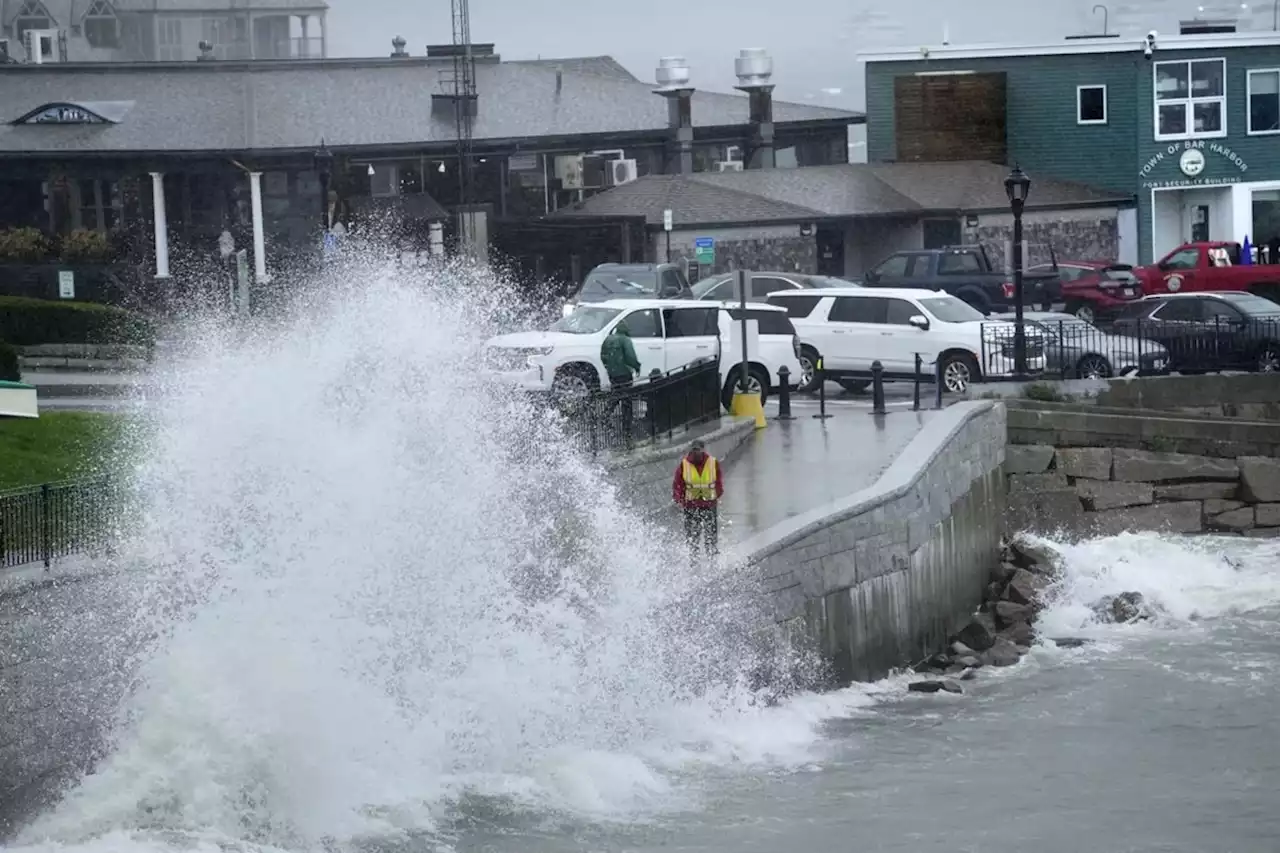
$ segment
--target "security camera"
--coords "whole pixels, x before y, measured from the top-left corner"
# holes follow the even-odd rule
[[[1149,43],[1143,43],[1143,49],[1144,57],[1149,60],[1152,58],[1153,52],[1153,46]]]
[[[1148,59],[1150,59],[1155,49],[1158,36],[1157,31],[1153,30],[1147,33],[1143,47],[1144,56]]]

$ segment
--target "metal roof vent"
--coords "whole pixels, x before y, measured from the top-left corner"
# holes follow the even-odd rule
[[[208,40],[202,40],[198,42],[199,55],[197,58],[198,61],[208,61],[214,59],[214,46],[212,42]]]
[[[773,71],[773,61],[765,49],[757,48],[742,49],[739,56],[735,61],[735,72],[738,77],[738,87],[754,87],[770,85]]]
[[[401,36],[397,35],[392,41],[393,48],[392,57],[406,57],[409,55],[406,50],[407,41]]]
[[[691,76],[689,65],[684,57],[673,57],[662,57],[655,72],[655,76],[659,91],[674,91],[689,88]]]

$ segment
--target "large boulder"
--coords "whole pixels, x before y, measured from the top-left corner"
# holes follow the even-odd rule
[[[1006,448],[1004,470],[1006,474],[1040,474],[1048,469],[1054,458],[1055,448],[1048,445],[1011,445]]]
[[[1111,478],[1112,448],[1065,448],[1057,450],[1056,459],[1056,469],[1069,477],[1093,480],[1107,480]]]
[[[1154,615],[1154,611],[1141,593],[1130,591],[1113,596],[1108,596],[1095,602],[1090,606],[1099,622],[1120,624],[1150,620]]]
[[[1280,526],[1280,503],[1269,503],[1267,504],[1259,504],[1254,507],[1255,511],[1255,524],[1259,527],[1275,527]]]
[[[1020,569],[1024,569],[1033,573],[1054,578],[1062,573],[1062,554],[1056,547],[1045,541],[1020,534],[1015,536],[1008,542],[1007,549],[1011,564]]]
[[[1034,606],[1039,604],[1041,600],[1041,592],[1051,583],[1050,579],[1043,575],[1038,575],[1021,568],[1008,583],[1005,587],[1004,592],[1005,599],[1016,604]]]
[[[1015,665],[1021,658],[1021,654],[1015,644],[1006,639],[1000,638],[991,648],[982,653],[980,657],[984,665],[995,667],[1005,667]]]
[[[1036,611],[1032,606],[1018,604],[1008,601],[999,601],[995,607],[996,623],[1003,630],[1015,624],[1022,623],[1030,623],[1034,618]]]
[[[1200,501],[1181,501],[1105,511],[1088,513],[1089,525],[1099,535],[1105,536],[1128,532],[1156,531],[1174,533],[1194,533],[1203,531],[1202,505]]]
[[[1219,499],[1235,499],[1239,490],[1239,482],[1234,480],[1219,482],[1209,481],[1160,485],[1154,486],[1154,498],[1160,501],[1185,501]]]
[[[989,614],[981,614],[986,619],[976,618],[967,624],[956,634],[955,641],[976,652],[983,652],[990,648],[995,642],[995,625],[990,620]]]
[[[1249,502],[1258,503],[1280,502],[1280,458],[1250,456],[1238,458],[1242,497]]]
[[[1069,484],[1065,475],[1058,472],[1053,471],[1036,474],[1020,474],[1010,475],[1008,479],[1008,493],[1013,494],[1021,494],[1027,492],[1042,492],[1067,488]]]
[[[1237,531],[1250,529],[1255,526],[1255,514],[1253,506],[1245,506],[1216,514],[1208,519],[1208,525],[1213,528]]]
[[[1177,453],[1156,452],[1123,448],[1116,448],[1113,452],[1112,478],[1117,481],[1136,482],[1156,482],[1205,480],[1218,481],[1234,479],[1239,476],[1240,470],[1236,460]]]
[[[1076,480],[1076,491],[1084,502],[1086,509],[1097,511],[1152,504],[1155,490],[1151,484],[1094,480]]]
[[[1025,490],[1015,493],[1011,488],[1006,513],[1006,529],[1013,531],[1031,531],[1052,532],[1064,530],[1078,530],[1084,525],[1085,517],[1083,505],[1074,487],[1064,487],[1040,491]]]
[[[1029,647],[1035,641],[1036,633],[1032,625],[1025,622],[1019,622],[1011,625],[999,633],[997,640],[1004,640],[1021,647]]]

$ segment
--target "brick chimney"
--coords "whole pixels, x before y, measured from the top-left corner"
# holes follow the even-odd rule
[[[735,88],[748,94],[751,135],[747,142],[745,160],[747,169],[773,169],[776,164],[774,138],[772,94],[774,87],[771,81],[774,62],[763,48],[742,49],[739,56],[735,61],[735,71],[739,82]]]
[[[668,100],[669,124],[673,134],[668,145],[664,172],[668,174],[693,174],[693,132],[691,102],[695,89],[689,85],[691,71],[684,57],[662,57],[655,75],[658,86],[654,91]]]

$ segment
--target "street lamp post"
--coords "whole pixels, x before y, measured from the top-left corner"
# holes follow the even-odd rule
[[[320,147],[314,153],[314,162],[319,179],[322,220],[322,241],[329,231],[331,226],[329,219],[329,190],[333,155],[322,139]]]
[[[1027,175],[1016,165],[1005,181],[1006,193],[1010,203],[1013,216],[1012,251],[1015,309],[1014,354],[1015,363],[1014,368],[1015,377],[1021,379],[1027,377],[1027,364],[1026,341],[1024,326],[1024,273],[1022,217],[1031,182]]]

